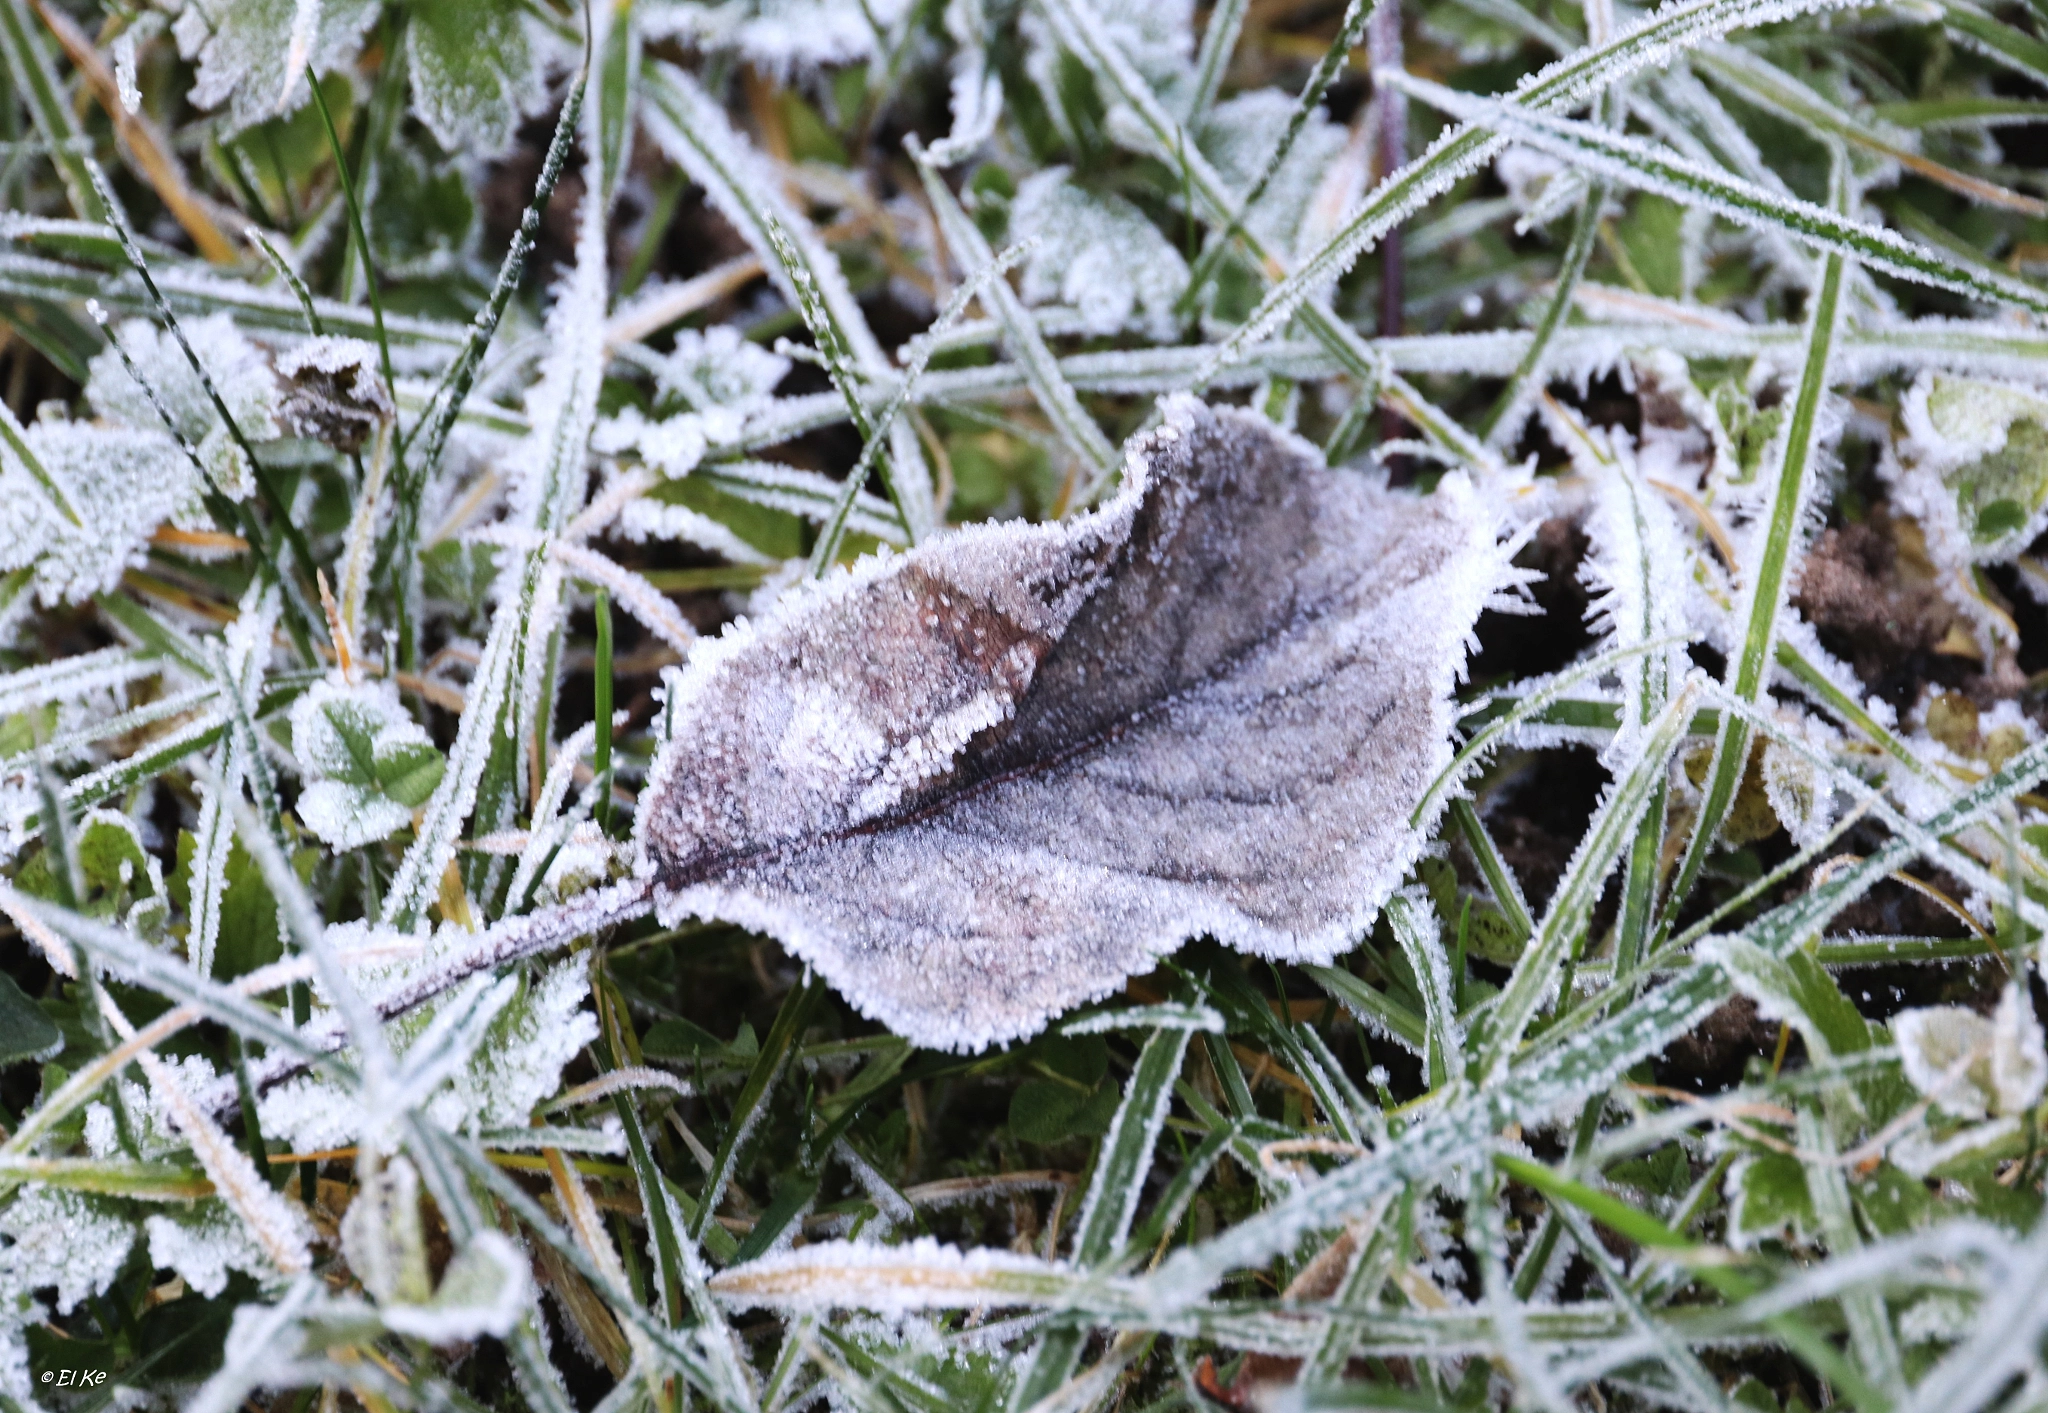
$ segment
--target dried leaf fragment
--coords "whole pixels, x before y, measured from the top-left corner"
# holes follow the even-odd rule
[[[785,598],[758,623],[739,623],[695,653],[672,693],[673,729],[639,816],[640,863],[664,920],[713,916],[772,934],[817,968],[858,1008],[922,1045],[966,1050],[1030,1034],[1060,1010],[1102,995],[1197,933],[1273,959],[1327,961],[1364,929],[1421,847],[1408,818],[1448,756],[1449,696],[1474,620],[1506,570],[1491,518],[1462,476],[1421,498],[1327,469],[1312,450],[1254,417],[1176,398],[1162,428],[1131,443],[1122,492],[1064,525],[977,525],[903,556],[872,559]]]

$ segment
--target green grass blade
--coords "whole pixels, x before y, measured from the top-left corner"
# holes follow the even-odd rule
[[[1755,566],[1748,571],[1743,643],[1729,670],[1729,689],[1743,702],[1757,702],[1765,688],[1798,546],[1797,541],[1821,450],[1821,406],[1827,393],[1839,322],[1846,262],[1840,253],[1827,255],[1809,326],[1808,348],[1785,435],[1768,524]],[[1693,834],[1670,889],[1667,918],[1689,893],[1733,803],[1750,755],[1751,733],[1744,723],[1728,717],[1717,735],[1708,783],[1697,813]]]

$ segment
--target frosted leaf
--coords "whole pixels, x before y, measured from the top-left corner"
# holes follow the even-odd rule
[[[429,1118],[447,1130],[525,1127],[535,1106],[558,1090],[562,1069],[598,1034],[595,1016],[583,1007],[589,981],[582,965],[570,961],[523,981],[519,994],[491,1021],[475,1050],[423,1106]],[[263,1132],[286,1138],[297,1151],[313,1151],[354,1142],[370,1122],[357,1095],[317,1077],[301,1075],[266,1092],[258,1102]],[[387,987],[430,967],[469,938],[458,928],[449,927],[430,950],[385,977]],[[388,1029],[394,1051],[402,1060],[431,1024],[438,1008],[421,1007]]]
[[[1283,136],[1296,105],[1295,98],[1274,89],[1260,89],[1237,96],[1213,108],[1201,125],[1195,142],[1237,193],[1248,193]],[[1305,212],[1327,166],[1348,141],[1345,130],[1329,122],[1318,110],[1304,127],[1246,223],[1255,233],[1282,249],[1293,248]]]
[[[357,452],[381,424],[395,418],[395,408],[381,375],[376,348],[361,339],[326,336],[308,340],[279,355],[273,367],[281,383],[275,419],[288,434],[320,442],[345,452]]]
[[[148,536],[165,521],[204,521],[198,478],[190,462],[165,433],[46,419],[27,428],[24,440],[45,471],[62,487],[77,515],[77,524],[59,513],[13,453],[0,444],[0,571],[34,567],[37,599],[44,604],[79,603],[115,587],[127,569],[144,561]]]
[[[925,1236],[895,1247],[872,1242],[828,1241],[767,1255],[717,1273],[708,1283],[711,1292],[727,1306],[814,1314],[847,1308],[893,1316],[916,1310],[1050,1304],[1074,1284],[1075,1276],[1062,1264],[992,1248],[959,1249]]]
[[[1984,563],[2010,559],[2024,549],[2048,524],[2048,398],[2033,390],[1997,382],[1930,372],[1922,374],[1900,403],[1905,435],[1897,441],[1892,469],[1901,504],[1922,521],[1934,549],[1954,561]]]
[[[1022,297],[1033,305],[1059,301],[1078,309],[1087,333],[1115,333],[1136,321],[1155,339],[1173,340],[1179,325],[1173,307],[1188,282],[1189,271],[1182,257],[1136,205],[1113,193],[1096,194],[1072,184],[1066,167],[1053,167],[1027,178],[1020,186],[1011,210],[1010,235],[1015,242],[1036,241],[1021,270]]]
[[[219,1294],[226,1286],[230,1271],[241,1271],[268,1282],[278,1279],[278,1270],[255,1237],[224,1201],[209,1199],[189,1211],[176,1208],[149,1216],[144,1223],[152,1265],[178,1273],[195,1290],[208,1298]]]
[[[582,1005],[590,991],[585,966],[573,961],[553,967],[530,980],[523,995],[506,1008],[492,1026],[486,1040],[463,1073],[457,1076],[452,1088],[462,1093],[477,1122],[486,1127],[525,1126],[535,1106],[559,1089],[561,1070],[598,1036],[596,1017]]]
[[[0,1252],[0,1292],[9,1295],[55,1286],[58,1314],[69,1314],[80,1302],[104,1291],[121,1270],[135,1241],[135,1229],[111,1200],[34,1183],[23,1185],[12,1204],[0,1216],[0,1233],[12,1239]]]
[[[2024,1112],[2039,1100],[2048,1081],[2048,1053],[2030,1001],[2022,987],[2008,985],[1991,1020],[1961,1007],[1945,1006],[1907,1010],[1893,1020],[1892,1028],[1908,1080],[1939,1107],[1962,1118],[1981,1119],[1990,1114],[2010,1115]]]
[[[366,1291],[379,1302],[421,1303],[430,1297],[432,1288],[419,1203],[419,1180],[410,1161],[397,1156],[373,1171],[344,1215],[339,1228],[344,1257]]]
[[[1832,777],[1797,749],[1774,738],[1765,745],[1760,766],[1766,801],[1795,844],[1803,848],[1813,846],[1825,836],[1834,817],[1834,786]]]
[[[186,439],[199,445],[220,425],[219,414],[175,336],[137,318],[121,324],[115,338],[148,385],[146,392],[115,351],[108,349],[91,359],[85,395],[100,417],[139,429],[160,430],[163,422],[149,396],[151,391]],[[187,339],[239,429],[252,440],[272,439],[279,434],[272,417],[277,401],[277,381],[264,354],[242,334],[225,313],[181,323]]]
[[[1081,0],[1095,15],[1102,33],[1149,85],[1171,112],[1185,113],[1194,88],[1194,0]],[[1024,7],[1022,28],[1033,44],[1026,68],[1054,114],[1065,121],[1064,104],[1059,77],[1059,50],[1049,26],[1036,5]]]
[[[678,332],[672,352],[661,361],[656,382],[662,392],[679,396],[700,412],[724,405],[748,410],[764,404],[792,367],[790,360],[749,340],[731,325],[717,325],[706,330],[686,329]]]
[[[298,52],[294,53],[294,30],[301,0],[188,0],[172,27],[182,56],[198,63],[189,97],[195,106],[208,110],[227,102],[229,131],[251,126],[305,102],[309,95],[300,69],[309,61],[317,73],[328,73],[352,64],[362,45],[364,31],[380,11],[376,0],[324,0],[316,9],[318,26],[311,38],[298,35]]]
[[[118,1082],[122,1099],[128,1115],[137,1158],[152,1162],[190,1146],[153,1090],[125,1079]],[[96,1158],[123,1158],[113,1115],[108,1105],[96,1102],[87,1107],[85,1135],[89,1153]],[[204,1056],[164,1057],[163,1063],[171,1070],[187,1094],[207,1090],[219,1076]]]
[[[669,696],[673,734],[642,797],[636,837],[662,918],[715,917],[771,933],[817,967],[860,1009],[922,1044],[965,1050],[1033,1032],[1057,1011],[1101,995],[1199,931],[1258,955],[1307,961],[1335,956],[1371,919],[1422,846],[1407,818],[1448,756],[1449,696],[1474,620],[1506,572],[1489,515],[1461,475],[1423,499],[1324,468],[1312,450],[1256,418],[1181,398],[1167,402],[1165,425],[1130,446],[1124,490],[1098,510],[1061,525],[986,524],[789,591],[759,623],[740,623],[694,652]]]
[[[380,1312],[387,1329],[436,1344],[450,1344],[486,1336],[505,1338],[532,1300],[529,1265],[509,1239],[495,1230],[485,1229],[476,1232],[448,1265],[432,1298],[420,1304],[393,1303],[385,1305]]]
[[[908,7],[908,0],[748,0],[724,0],[720,3],[682,2],[654,5],[640,23],[648,37],[674,37],[706,50],[736,52],[779,83],[795,72],[833,65],[858,63],[877,57],[885,32],[900,21]]]
[[[403,708],[391,683],[381,681],[350,685],[329,679],[313,685],[292,707],[293,750],[307,773],[308,782],[296,809],[306,826],[334,849],[350,849],[387,837],[411,822],[411,811],[424,802],[439,782],[446,763],[426,733]]]
[[[575,825],[544,873],[540,890],[548,902],[556,902],[592,887],[615,881],[619,851],[593,821],[585,820]]]
[[[629,407],[597,424],[592,434],[592,449],[611,456],[635,451],[647,467],[670,479],[686,476],[700,464],[710,446],[710,432],[725,429],[708,426],[704,414],[686,413],[663,419],[649,419],[636,408]]]
[[[466,5],[441,4],[418,7],[406,29],[414,111],[446,152],[495,156],[510,144],[521,117],[538,109],[548,97],[532,36],[518,0],[474,0]]]

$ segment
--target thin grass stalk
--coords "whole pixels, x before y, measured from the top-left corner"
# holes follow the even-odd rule
[[[1808,348],[1790,416],[1770,513],[1749,587],[1749,609],[1743,640],[1729,673],[1728,689],[1743,702],[1756,703],[1766,686],[1797,549],[1797,539],[1821,448],[1821,408],[1828,389],[1830,364],[1835,347],[1847,261],[1838,251],[1827,254],[1809,325]],[[1660,933],[1669,934],[1677,907],[1690,895],[1707,855],[1730,811],[1750,757],[1751,731],[1741,720],[1725,716],[1716,739],[1708,783],[1696,812],[1692,835],[1671,884]],[[1838,200],[1846,198],[1845,175],[1836,174]]]

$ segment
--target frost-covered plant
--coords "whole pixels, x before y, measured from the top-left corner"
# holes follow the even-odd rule
[[[1408,1408],[2025,1409],[2048,1392],[2047,1058],[2035,983],[2048,916],[2048,713],[2040,688],[2048,494],[2044,21],[2035,9],[1818,0],[1671,0],[1655,9],[1513,0],[1364,0],[1319,7],[1114,0],[153,0],[0,0],[0,1408],[710,1408],[726,1413]]]

